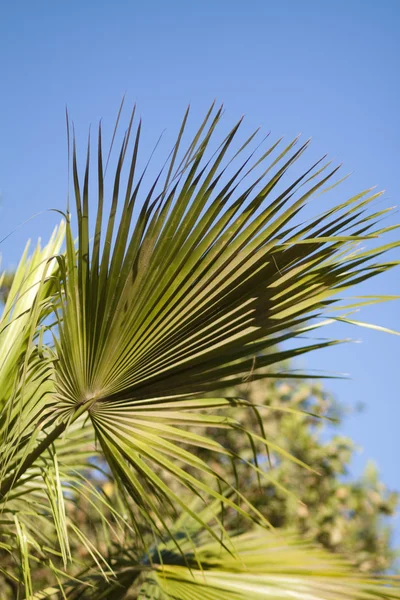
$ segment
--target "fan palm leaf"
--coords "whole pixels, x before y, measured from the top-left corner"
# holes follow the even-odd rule
[[[209,415],[213,409],[230,404],[222,399],[203,400],[204,394],[240,382],[251,373],[253,378],[263,377],[262,369],[309,351],[338,343],[333,339],[284,349],[279,344],[296,339],[324,323],[321,319],[338,295],[357,283],[392,267],[394,263],[375,260],[398,242],[359,251],[354,250],[359,241],[379,237],[389,230],[379,227],[380,212],[372,215],[366,210],[378,194],[367,191],[302,224],[297,217],[310,197],[329,184],[338,169],[320,161],[284,187],[282,178],[307,149],[307,142],[296,149],[297,139],[280,149],[279,141],[268,146],[259,159],[248,149],[254,134],[229,158],[241,123],[236,124],[212,154],[214,135],[223,111],[211,109],[194,138],[181,153],[187,113],[169,161],[148,192],[143,192],[143,174],[136,175],[141,123],[137,124],[125,190],[121,191],[122,172],[134,126],[133,115],[121,147],[114,178],[112,201],[103,244],[101,238],[104,196],[104,176],[102,142],[99,129],[97,164],[98,209],[92,245],[90,241],[89,212],[90,145],[82,187],[79,180],[75,143],[73,147],[73,174],[79,232],[77,253],[68,217],[66,257],[62,260],[59,321],[55,374],[60,424],[56,434],[85,411],[90,417],[98,440],[118,480],[123,481],[146,514],[163,515],[159,504],[148,505],[149,489],[161,503],[183,504],[151,469],[152,461],[170,471],[187,488],[200,494],[211,493],[210,487],[185,473],[184,464],[196,464],[202,474],[208,467],[179,448],[180,427],[201,422],[205,425],[235,426],[234,421]],[[136,222],[132,222],[139,195],[144,197]],[[119,196],[124,198],[119,219],[117,213]],[[196,443],[213,443],[199,438]],[[207,415],[197,412],[206,407]]]
[[[246,379],[266,377],[282,374],[282,361],[341,342],[333,339],[304,342],[304,336],[338,318],[352,321],[342,299],[353,286],[398,264],[384,259],[384,254],[399,245],[399,241],[378,243],[393,227],[380,227],[387,210],[370,212],[378,194],[369,189],[310,219],[299,220],[309,199],[335,186],[336,168],[323,159],[285,182],[308,147],[308,143],[263,140],[261,148],[253,149],[256,133],[234,146],[242,122],[237,123],[219,144],[214,143],[223,112],[211,107],[194,137],[186,144],[187,112],[172,152],[152,185],[145,189],[145,173],[138,169],[141,122],[136,125],[134,112],[123,138],[114,174],[109,214],[105,217],[105,172],[101,126],[98,133],[95,185],[92,180],[91,146],[89,142],[84,176],[80,180],[75,138],[72,147],[73,178],[78,230],[78,244],[74,240],[69,207],[66,216],[66,253],[58,258],[57,300],[52,303],[57,325],[51,328],[55,345],[42,350],[39,341],[24,361],[23,398],[24,428],[17,426],[17,412],[4,424],[6,437],[16,448],[8,455],[0,490],[0,500],[22,485],[37,461],[76,424],[82,422],[91,430],[117,482],[132,496],[143,518],[156,530],[170,531],[168,517],[185,510],[217,539],[219,535],[191,509],[185,497],[167,485],[154,467],[170,472],[184,491],[201,497],[205,503],[212,497],[261,523],[266,521],[237,489],[235,499],[223,492],[232,485],[196,456],[196,447],[205,446],[234,460],[238,458],[206,435],[191,435],[189,427],[241,427],[235,419],[235,406],[246,404],[241,399],[219,397],[219,392]],[[92,186],[96,189],[97,213],[92,227],[90,203]],[[250,443],[264,438],[262,432],[248,431]],[[272,474],[258,468],[256,459],[253,466],[261,477],[271,478]],[[360,242],[375,242],[371,248],[359,249]],[[180,447],[180,441],[191,444],[193,451]],[[269,439],[264,445],[282,453]],[[301,377],[301,372],[285,372],[285,376]],[[36,315],[29,331],[37,333]],[[198,470],[196,477],[187,468]]]

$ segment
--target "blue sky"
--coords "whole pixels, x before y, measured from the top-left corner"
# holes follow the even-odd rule
[[[129,102],[136,101],[150,139],[166,127],[175,127],[189,101],[198,118],[215,97],[226,105],[226,119],[233,121],[245,113],[248,130],[260,125],[277,136],[313,136],[312,154],[328,154],[345,164],[346,171],[354,171],[350,180],[335,193],[338,201],[373,184],[387,190],[386,205],[399,204],[399,109],[400,5],[398,1],[341,0],[334,2],[284,0],[243,2],[228,0],[194,2],[127,1],[5,2],[0,9],[0,240],[28,217],[49,208],[65,206],[67,175],[64,110],[66,103],[79,133],[102,118],[111,125],[124,92]],[[362,402],[366,410],[348,417],[342,430],[364,449],[354,460],[353,473],[359,474],[368,458],[374,458],[388,487],[400,489],[399,376],[400,338],[366,330],[335,328],[331,335],[350,335],[362,341],[308,356],[305,364],[310,368],[351,373],[351,381],[329,382],[329,388],[345,403],[354,406]],[[48,236],[56,220],[55,213],[46,212],[26,224],[0,245],[4,266],[15,264],[28,237]],[[359,317],[400,331],[400,304],[394,303],[365,310]],[[393,271],[365,285],[360,293],[400,294],[400,271]],[[400,547],[400,525],[398,521],[396,544]],[[394,224],[397,215],[387,221]]]

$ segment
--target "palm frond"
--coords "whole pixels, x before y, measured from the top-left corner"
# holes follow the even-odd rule
[[[381,228],[380,222],[386,212],[370,210],[379,195],[368,189],[311,219],[300,221],[308,200],[334,187],[337,170],[325,158],[284,182],[306,151],[309,143],[300,144],[297,138],[289,143],[264,141],[254,149],[255,132],[235,146],[242,125],[240,120],[219,144],[214,141],[223,110],[211,107],[195,136],[186,143],[187,112],[170,155],[154,182],[146,189],[145,174],[137,169],[142,126],[131,117],[121,145],[114,176],[109,214],[105,217],[105,175],[101,127],[98,134],[96,165],[97,213],[92,227],[90,219],[91,146],[89,142],[84,176],[81,184],[75,143],[73,139],[73,173],[78,231],[78,246],[74,241],[71,216],[67,214],[65,255],[58,258],[56,326],[52,327],[54,347],[43,345],[38,330],[41,303],[35,302],[35,315],[29,326],[28,340],[37,337],[23,364],[23,379],[17,383],[17,396],[22,399],[23,411],[11,402],[4,428],[7,441],[5,476],[0,486],[0,499],[17,490],[27,477],[37,478],[43,456],[78,424],[84,421],[88,436],[92,430],[115,478],[133,498],[139,512],[153,531],[170,531],[170,518],[185,510],[218,540],[223,533],[213,531],[199,514],[193,514],[184,496],[167,486],[155,468],[170,472],[185,494],[199,496],[206,505],[211,497],[260,523],[266,520],[237,489],[234,497],[224,493],[231,485],[196,456],[195,447],[208,447],[234,461],[237,457],[205,435],[191,435],[190,426],[238,428],[234,407],[243,406],[243,399],[219,397],[220,391],[245,380],[270,376],[281,376],[281,362],[338,343],[342,340],[317,340],[307,343],[302,338],[335,319],[348,319],[345,296],[350,288],[398,264],[383,259],[383,254],[400,245],[399,241],[379,243],[394,227]],[[250,445],[263,438],[262,432],[248,431]],[[272,475],[259,469],[255,456],[254,469],[269,479]],[[359,243],[373,240],[372,248],[359,248]],[[270,440],[263,440],[267,447],[282,453]],[[63,531],[63,515],[54,513]],[[181,447],[181,441],[191,444],[193,451]],[[285,372],[285,376],[300,377],[300,373]]]
[[[357,244],[384,236],[391,228],[380,228],[381,211],[370,214],[368,208],[379,195],[367,190],[303,223],[298,218],[309,199],[330,186],[338,169],[322,159],[285,185],[286,173],[304,155],[309,142],[298,146],[297,138],[285,146],[279,140],[260,150],[260,158],[251,147],[256,134],[252,134],[236,150],[234,141],[242,122],[236,124],[218,146],[213,142],[223,111],[211,108],[194,137],[183,150],[187,113],[169,159],[149,190],[144,189],[144,173],[137,172],[141,125],[131,118],[121,146],[114,177],[111,206],[102,242],[105,185],[101,129],[98,136],[97,169],[98,205],[93,244],[90,240],[89,201],[91,163],[89,142],[84,177],[81,186],[75,144],[73,139],[73,175],[78,221],[78,249],[76,253],[70,219],[67,224],[67,241],[56,353],[57,413],[65,426],[85,412],[89,415],[103,452],[117,480],[123,483],[153,528],[165,527],[165,511],[184,504],[153,470],[152,464],[170,471],[185,490],[206,497],[222,498],[221,493],[202,479],[209,470],[195,455],[178,447],[190,424],[238,426],[229,416],[222,419],[209,413],[223,405],[234,411],[235,401],[205,400],[207,394],[240,382],[250,374],[253,379],[265,376],[263,369],[307,352],[337,344],[341,340],[326,340],[303,344],[300,336],[326,323],[325,316],[349,288],[393,266],[395,262],[379,262],[380,255],[399,245],[398,241],[358,251]],[[123,166],[128,160],[130,136],[134,137],[124,190]],[[234,505],[237,510],[253,511],[241,497]],[[198,469],[199,477],[190,476],[184,468],[189,465]],[[209,439],[193,438],[193,444],[214,444]],[[253,519],[262,522],[262,515],[252,512]],[[228,485],[217,478],[216,487]],[[214,445],[215,452],[225,451]]]
[[[8,475],[23,458],[23,454],[28,454],[35,445],[37,433],[31,425],[36,422],[47,401],[46,394],[51,386],[48,375],[52,367],[42,354],[44,332],[46,328],[45,320],[52,311],[49,299],[54,290],[54,277],[57,266],[56,257],[61,248],[65,233],[65,223],[63,222],[54,231],[47,245],[42,250],[39,242],[32,256],[28,256],[29,242],[26,247],[15,274],[0,320],[0,440],[1,444],[0,465],[0,475],[3,484]]]

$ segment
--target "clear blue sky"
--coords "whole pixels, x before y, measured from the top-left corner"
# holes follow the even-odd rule
[[[24,2],[3,2],[0,9],[0,193],[0,239],[26,218],[48,207],[64,208],[67,182],[64,112],[66,103],[79,131],[102,117],[111,124],[124,91],[131,102],[136,100],[148,130],[155,135],[166,126],[175,126],[189,101],[195,114],[200,115],[214,98],[225,102],[228,118],[235,119],[245,112],[249,129],[260,125],[276,134],[313,136],[313,153],[327,153],[343,162],[354,174],[345,188],[336,192],[338,200],[373,184],[387,190],[387,205],[399,203],[399,124],[400,0],[279,1],[257,0],[246,2],[226,0],[194,2],[70,0],[66,2]],[[399,374],[400,338],[366,330],[331,332],[361,339],[363,344],[352,344],[307,357],[307,367],[349,372],[353,380],[328,384],[340,400],[354,406],[361,402],[367,407],[363,413],[348,418],[343,429],[365,450],[354,461],[353,472],[358,475],[369,457],[376,459],[387,486],[400,489],[400,435]],[[27,237],[47,236],[56,220],[54,214],[46,213],[24,225],[0,246],[4,266],[15,264]],[[400,331],[400,304],[366,310],[363,318]],[[369,283],[362,292],[400,294],[400,269]],[[400,547],[400,523],[396,543]]]

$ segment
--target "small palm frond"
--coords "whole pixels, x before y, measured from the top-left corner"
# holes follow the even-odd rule
[[[46,394],[52,387],[49,377],[52,367],[43,356],[43,340],[46,329],[45,320],[53,310],[49,299],[55,287],[56,257],[61,248],[65,233],[65,222],[55,229],[48,243],[43,249],[38,244],[32,256],[28,257],[28,244],[17,268],[0,321],[0,448],[0,478],[3,485],[8,474],[13,472],[24,456],[34,448],[38,431],[34,431],[38,417],[47,406],[48,399]]]
[[[52,275],[57,267],[56,256],[59,252],[64,239],[65,231],[65,222],[63,221],[54,231],[47,245],[42,249],[39,242],[32,255],[28,256],[30,242],[27,244],[13,278],[0,319],[0,406],[2,406],[11,393],[21,358],[25,350],[30,336],[37,333],[38,324],[45,314],[44,305],[49,295],[49,289],[52,285]],[[35,314],[36,322],[31,320]],[[40,310],[35,310],[38,305]]]

